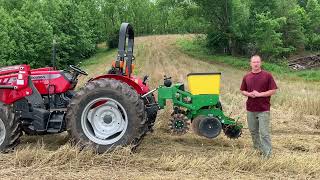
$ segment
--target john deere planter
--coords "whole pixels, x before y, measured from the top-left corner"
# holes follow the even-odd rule
[[[237,138],[241,136],[242,128],[243,126],[235,120],[224,115],[221,104],[219,100],[220,88],[220,83],[221,73],[190,73],[188,77],[189,92],[185,90],[184,84],[180,83],[172,84],[171,77],[165,77],[163,86],[161,85],[153,91],[158,91],[158,104],[160,109],[164,109],[168,100],[171,100],[173,104],[173,110],[169,124],[170,131],[174,134],[179,135],[185,134],[188,130],[188,126],[191,122],[191,126],[195,134],[209,138],[215,138],[223,131],[226,136],[230,138]]]

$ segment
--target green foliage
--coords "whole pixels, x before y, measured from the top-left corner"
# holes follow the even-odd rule
[[[82,59],[94,55],[97,41],[97,37],[94,26],[93,14],[90,12],[89,5],[84,2],[75,3],[71,0],[64,1],[60,0],[54,1],[46,1],[26,0],[24,1],[14,1],[10,2],[6,1],[1,2],[6,9],[1,8],[1,16],[4,16],[2,21],[4,30],[4,36],[0,46],[8,44],[7,51],[3,50],[0,65],[23,64],[21,63],[29,64],[33,67],[37,67],[50,65],[51,57],[52,43],[55,38],[57,45],[57,64],[63,66],[73,64]]]
[[[14,40],[13,42],[9,35],[10,29],[10,25],[11,25],[13,20],[7,13],[3,8],[0,8],[0,40],[1,38],[0,47],[0,64],[2,64],[6,65],[13,61],[12,56],[14,52]]]
[[[89,0],[23,0],[0,0],[0,66],[25,63],[29,64],[33,67],[38,67],[50,65],[52,48],[52,44],[55,39],[56,43],[56,50],[57,60],[56,65],[61,67],[71,64],[78,64],[78,62],[95,54],[97,50],[97,44],[101,42],[106,42],[111,47],[117,47],[119,26],[123,22],[130,22],[135,28],[135,34],[138,35],[168,33],[200,33],[204,31],[204,19],[198,15],[199,8],[192,1],[174,0],[139,0],[135,1],[127,0],[109,0],[105,1]]]
[[[235,55],[251,55],[255,53],[259,53],[264,57],[274,60],[280,60],[293,54],[301,52],[305,50],[320,51],[320,6],[318,0],[300,0],[298,1],[286,0],[219,0],[214,3],[209,0],[194,0],[201,9],[202,15],[208,24],[207,33],[207,46],[210,52],[215,53],[219,53]]]
[[[318,1],[316,0],[309,0],[306,6],[306,8],[307,14],[310,20],[307,25],[308,29],[308,46],[312,51],[316,50],[319,51],[320,49],[320,5]]]
[[[253,11],[252,14],[257,14],[271,12],[277,8],[277,0],[251,0],[251,4],[252,10]],[[282,1],[284,0],[279,0]]]
[[[256,19],[257,19],[255,31],[253,35],[254,43],[255,43],[258,50],[264,57],[269,59],[274,57],[278,57],[287,53],[291,50],[289,49],[284,47],[281,37],[282,33],[278,32],[281,27],[281,25],[285,23],[286,19],[284,18],[274,18],[270,17],[270,13],[262,13],[256,15]]]
[[[119,38],[119,34],[117,30],[112,31],[114,32],[109,33],[109,35],[107,39],[107,46],[110,48],[117,48],[118,46]]]
[[[214,3],[210,0],[194,0],[199,5],[202,10],[202,14],[209,23],[210,25],[207,30],[208,38],[208,46],[213,49],[210,51],[217,52],[233,52],[235,48],[234,46],[236,37],[232,30],[231,26],[232,22],[232,10],[231,6],[232,0],[218,0]]]
[[[203,38],[196,38],[196,40],[179,39],[176,43],[180,50],[185,53],[193,57],[201,59],[205,61],[213,61],[217,63],[221,63],[226,64],[239,69],[246,70],[250,70],[249,63],[249,58],[231,56],[227,55],[213,55],[209,54],[205,47],[205,42]],[[304,80],[311,81],[320,81],[320,70],[312,70],[294,71],[290,70],[287,65],[283,63],[281,64],[271,63],[267,61],[264,61],[262,67],[268,71],[287,78]]]
[[[289,48],[293,51],[302,52],[305,48],[305,46],[307,42],[307,39],[305,35],[306,31],[306,25],[309,21],[308,17],[304,8],[299,6],[295,1],[287,0],[281,0],[283,1],[278,1],[277,6],[277,8],[275,13],[278,17],[282,17],[286,18],[286,23],[283,24],[280,30],[282,34],[281,38],[283,41],[284,46]],[[286,11],[283,10],[286,9]]]
[[[10,35],[13,39],[15,43],[15,52],[13,58],[21,63],[30,63],[31,66],[44,66],[50,62],[50,56],[46,56],[50,53],[52,38],[52,29],[49,25],[38,12],[31,13],[25,14],[21,13],[17,13],[14,19],[14,24],[11,28]]]
[[[318,0],[301,0],[297,1],[287,0],[216,0],[213,4],[211,0],[77,0],[0,0],[0,66],[25,63],[37,67],[49,65],[51,60],[52,42],[56,40],[57,65],[62,67],[71,64],[76,64],[83,59],[96,54],[98,43],[105,42],[110,48],[117,47],[119,26],[123,22],[129,22],[134,26],[136,35],[162,34],[173,33],[206,33],[206,47],[210,53],[222,53],[230,55],[250,55],[257,52],[267,59],[277,60],[305,50],[320,51],[320,6]]]

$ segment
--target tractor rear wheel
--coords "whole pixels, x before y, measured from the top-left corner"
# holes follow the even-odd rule
[[[88,146],[100,153],[112,150],[119,146],[133,145],[135,148],[140,142],[147,130],[146,115],[144,103],[136,91],[130,86],[123,82],[111,79],[100,79],[89,82],[72,100],[68,109],[66,118],[67,122],[67,128],[74,142],[82,148]]]
[[[20,123],[19,119],[15,117],[15,114],[13,110],[12,105],[7,105],[0,103],[0,152],[4,153],[8,152],[14,148],[19,142],[19,139],[22,134]]]

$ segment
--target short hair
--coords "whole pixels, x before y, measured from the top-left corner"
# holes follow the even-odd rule
[[[261,62],[262,60],[262,59],[260,55],[256,54],[252,56],[251,55],[250,62],[252,58],[259,58]]]

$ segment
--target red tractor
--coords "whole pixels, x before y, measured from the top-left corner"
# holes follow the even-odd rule
[[[134,58],[133,54],[134,38],[134,32],[132,26],[126,22],[121,25],[119,36],[119,47],[117,59],[112,63],[112,67],[107,74],[96,77],[88,81],[85,86],[81,88],[79,92],[74,92],[79,75],[88,75],[86,72],[75,66],[70,65],[70,71],[63,71],[50,67],[35,69],[30,69],[30,65],[20,65],[0,68],[0,151],[5,152],[13,148],[19,142],[19,138],[23,133],[31,135],[41,135],[51,133],[59,133],[67,130],[70,134],[73,142],[82,147],[89,146],[100,153],[113,149],[118,146],[134,145],[133,147],[137,146],[144,135],[151,130],[157,114],[158,106],[152,93],[149,92],[149,88],[146,82],[148,77],[146,75],[142,80],[132,75]]]

